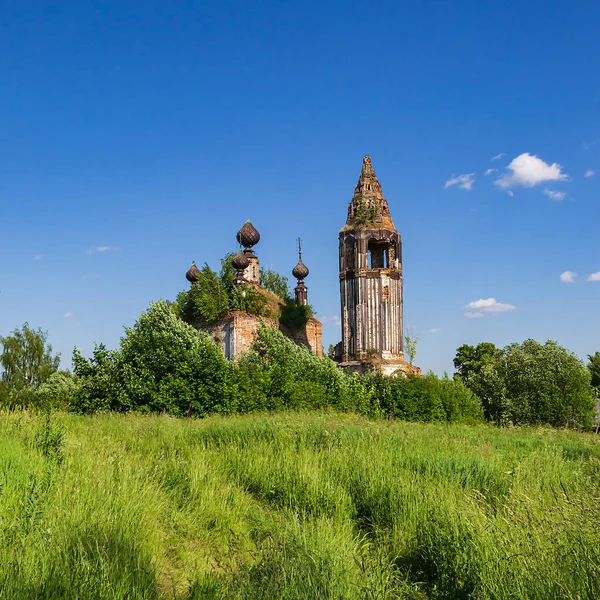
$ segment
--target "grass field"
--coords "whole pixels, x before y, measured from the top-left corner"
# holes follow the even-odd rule
[[[48,430],[43,416],[18,413],[0,415],[0,599],[114,598],[383,599],[394,598],[600,598],[600,442],[592,435],[543,429],[498,430],[488,426],[478,427],[369,421],[348,416],[304,414],[182,420],[153,416],[56,416]]]

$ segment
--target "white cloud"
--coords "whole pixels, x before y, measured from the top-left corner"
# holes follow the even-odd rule
[[[510,304],[497,302],[496,298],[488,298],[474,301],[465,306],[465,309],[477,310],[479,313],[465,313],[465,317],[468,314],[470,318],[479,318],[474,316],[476,314],[480,314],[483,316],[484,313],[491,313],[495,314],[499,313],[512,311],[516,310],[516,306]]]
[[[114,248],[114,247],[106,245],[102,245],[104,246],[97,246],[93,247],[88,250],[88,254],[105,253],[115,249]]]
[[[595,171],[590,169],[585,172],[584,176],[587,178],[593,177],[595,175]]]
[[[463,315],[467,318],[484,318],[485,315],[481,312],[467,312]]]
[[[71,318],[73,315],[74,314],[70,311],[68,311],[68,312],[64,314],[64,318]]]
[[[441,328],[432,328],[427,331],[427,333],[431,334],[435,334],[440,332],[442,331]]]
[[[452,186],[457,185],[462,189],[471,190],[475,181],[475,176],[474,172],[469,174],[463,174],[456,176],[453,174],[451,178],[447,180],[444,186],[444,190]]]
[[[549,197],[551,199],[557,201],[563,201],[566,196],[566,192],[544,189],[543,193]]]
[[[337,327],[341,327],[341,320],[339,316],[335,315],[330,317],[325,317],[321,319],[322,323],[331,323],[335,326]]]
[[[507,193],[510,197],[513,197],[514,196],[514,192],[512,190],[508,190]]]
[[[587,281],[600,281],[600,271],[599,271],[588,276]]]
[[[485,174],[486,176],[498,171],[498,169],[496,168],[488,168],[485,172]]]
[[[37,254],[39,255],[35,255],[34,259],[37,261],[41,260],[43,258],[43,254]]]
[[[498,160],[505,156],[505,153],[500,153],[490,159],[493,161]]]
[[[538,157],[527,153],[523,153],[511,161],[507,168],[511,173],[506,173],[498,178],[495,183],[500,187],[504,189],[520,186],[527,187],[531,187],[547,181],[560,181],[565,180],[569,177],[562,170],[562,166],[556,163],[548,164]]]
[[[560,276],[560,280],[564,283],[574,283],[577,277],[578,277],[577,273],[570,271],[564,271]]]

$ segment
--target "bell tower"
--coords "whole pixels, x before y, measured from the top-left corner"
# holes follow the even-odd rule
[[[387,202],[383,196],[381,186],[374,171],[370,156],[363,158],[362,169],[352,200],[349,204],[346,224],[339,233],[339,270],[342,318],[342,344],[337,354],[342,366],[357,366],[368,360],[377,359],[384,373],[393,373],[399,369],[406,370],[407,365],[404,361],[403,320],[402,244],[400,235],[394,226]]]

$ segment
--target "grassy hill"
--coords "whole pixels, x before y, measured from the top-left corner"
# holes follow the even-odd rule
[[[385,599],[396,598],[600,598],[600,442],[592,435],[546,429],[499,430],[488,426],[427,425],[401,422],[373,422],[345,415],[288,414],[195,420],[137,416],[53,417],[49,428],[43,417],[24,413],[0,414],[0,599],[112,598]]]

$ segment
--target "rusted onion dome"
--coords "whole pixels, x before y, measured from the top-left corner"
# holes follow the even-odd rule
[[[195,261],[192,261],[192,264],[190,268],[187,272],[186,275],[186,279],[191,283],[195,283],[197,280],[200,273],[200,271],[197,267]]]
[[[241,251],[240,251],[232,257],[231,262],[234,268],[238,271],[242,271],[246,269],[250,265],[250,261],[246,255]]]
[[[303,262],[300,256],[298,263],[294,268],[292,272],[293,276],[297,279],[301,280],[307,277],[309,273],[309,270]]]
[[[260,240],[260,234],[248,219],[243,226],[238,232],[236,236],[237,241],[245,248],[255,246]]]

